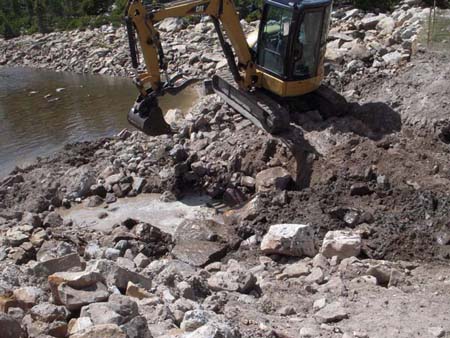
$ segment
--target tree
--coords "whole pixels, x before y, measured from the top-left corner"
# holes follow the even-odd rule
[[[84,0],[82,4],[82,11],[89,15],[98,15],[104,13],[108,10],[110,3],[109,1],[101,0]]]
[[[35,0],[34,5],[34,11],[39,32],[43,33],[47,33],[48,31],[46,16],[46,7],[44,1],[45,0]]]
[[[4,14],[0,12],[0,35],[2,35],[5,39],[9,39],[18,36],[18,32],[15,32],[10,23],[7,19]]]

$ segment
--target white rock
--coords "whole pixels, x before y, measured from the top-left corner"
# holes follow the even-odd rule
[[[172,17],[174,18],[167,18],[163,20],[159,26],[159,29],[162,31],[171,32],[175,32],[180,30],[184,27],[185,23],[183,19],[181,18],[176,18]]]
[[[180,109],[169,109],[166,113],[164,117],[167,123],[170,124],[176,124],[182,120],[184,119],[184,117]]]
[[[399,64],[402,59],[403,59],[403,55],[397,51],[395,51],[390,53],[389,53],[382,56],[383,59],[386,64],[394,65]]]
[[[337,230],[339,231],[330,231],[326,234],[322,245],[321,252],[325,257],[330,258],[336,256],[342,259],[354,256],[359,256],[361,249],[361,238],[360,234],[354,233],[350,231]]]
[[[395,20],[391,17],[388,16],[379,21],[376,27],[379,32],[380,30],[380,34],[384,35],[388,35],[392,33],[394,31],[395,27]]]
[[[316,254],[316,250],[314,246],[314,238],[313,231],[310,225],[296,224],[278,224],[272,226],[262,240],[261,247],[262,252],[266,254],[281,254],[300,257],[304,256],[308,256],[312,257]]]

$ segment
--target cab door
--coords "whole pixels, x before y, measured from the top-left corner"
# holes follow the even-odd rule
[[[289,48],[292,17],[292,8],[277,6],[270,4],[266,4],[264,9],[259,31],[259,36],[257,50],[257,63],[260,68],[279,77],[285,77],[287,71],[286,60],[289,56]]]

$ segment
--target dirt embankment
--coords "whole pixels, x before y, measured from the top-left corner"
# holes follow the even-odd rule
[[[407,32],[423,10],[405,4],[392,16],[373,15],[350,9],[336,11],[329,51],[340,53],[329,67],[328,83],[338,84],[350,103],[344,116],[322,116],[316,111],[291,115],[298,135],[294,154],[278,137],[264,134],[213,95],[199,101],[185,120],[175,120],[180,133],[156,138],[126,131],[114,138],[70,145],[51,158],[40,159],[32,166],[17,169],[0,182],[0,325],[10,337],[173,337],[344,337],[443,337],[450,332],[448,313],[450,227],[448,218],[450,173],[447,88],[450,66],[448,56],[419,49],[415,55],[409,47],[415,35]],[[103,231],[82,227],[64,213],[74,207],[98,210],[98,219],[110,218],[117,210],[117,200],[153,192],[161,193],[166,202],[192,193],[204,193],[234,209],[222,213],[213,199],[209,206],[218,208],[214,218],[185,220],[170,234],[130,214],[127,219]],[[209,61],[203,54],[194,62],[200,75],[219,69],[220,61]],[[191,33],[173,33],[176,39]]]

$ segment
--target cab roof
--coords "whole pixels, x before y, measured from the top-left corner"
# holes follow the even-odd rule
[[[332,3],[332,0],[266,0],[266,3],[278,6],[289,7],[321,7],[329,5]]]

